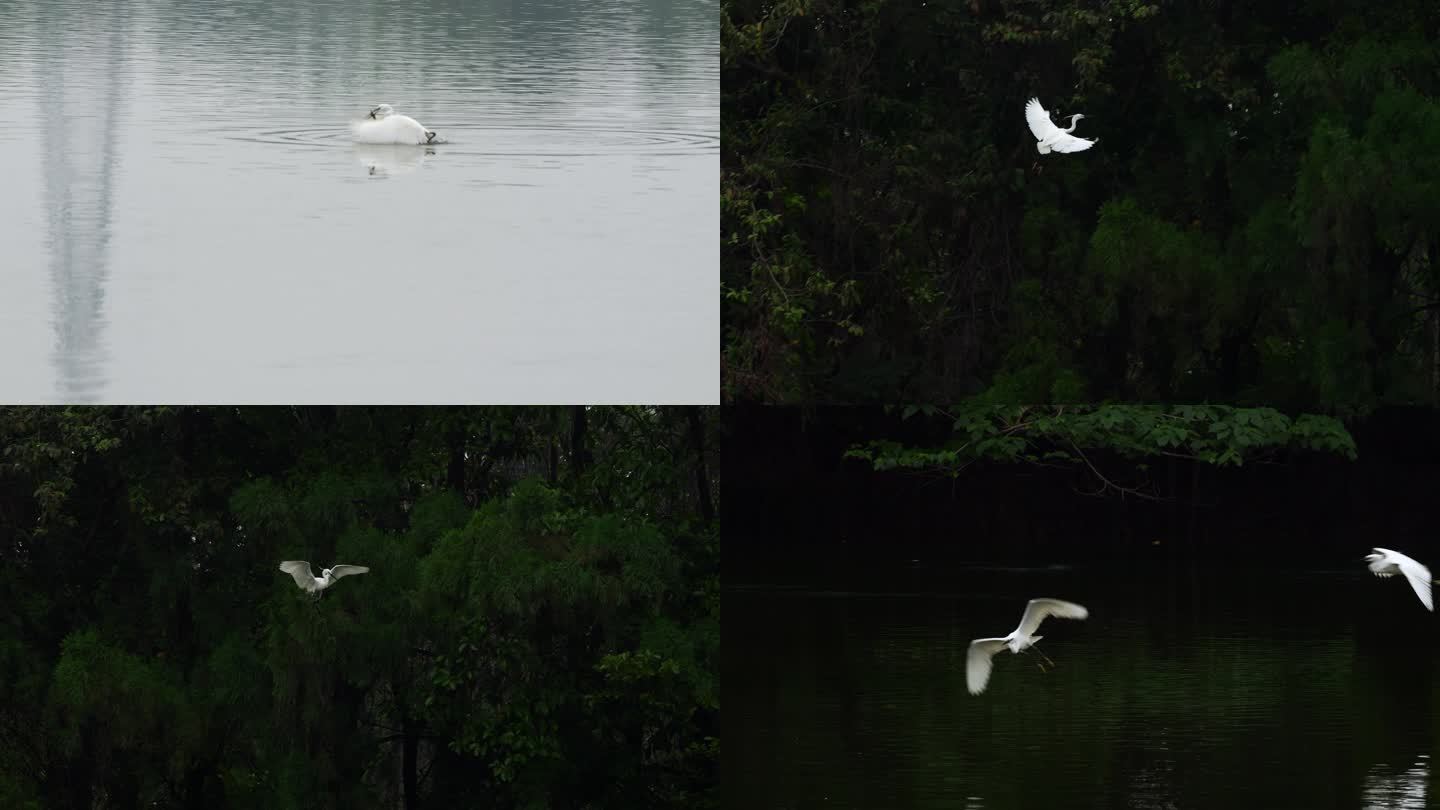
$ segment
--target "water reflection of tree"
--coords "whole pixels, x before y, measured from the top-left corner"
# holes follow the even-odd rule
[[[39,40],[45,44],[40,60],[41,106],[49,254],[56,344],[53,356],[57,381],[56,397],[63,402],[91,402],[101,397],[105,386],[104,312],[116,172],[120,171],[116,146],[128,84],[126,52],[131,28],[128,15],[113,5],[96,10],[58,4],[38,17]]]

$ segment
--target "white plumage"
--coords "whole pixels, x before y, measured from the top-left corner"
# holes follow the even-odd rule
[[[283,561],[279,567],[280,571],[290,574],[301,589],[313,594],[318,598],[321,592],[333,585],[340,578],[350,575],[368,573],[370,569],[366,566],[346,565],[338,565],[323,570],[320,577],[314,576],[310,564],[306,561]]]
[[[1072,114],[1069,128],[1061,129],[1052,122],[1049,115],[1037,98],[1032,97],[1026,104],[1025,113],[1028,126],[1037,140],[1037,150],[1042,154],[1047,154],[1052,152],[1067,153],[1082,151],[1090,148],[1097,141],[1080,138],[1069,134],[1075,129],[1076,122],[1085,116],[1081,114]]]
[[[967,653],[966,672],[967,688],[971,694],[980,694],[987,686],[993,667],[992,657],[1005,648],[1016,654],[1034,646],[1043,636],[1033,635],[1044,619],[1050,616],[1082,620],[1088,617],[1088,610],[1081,605],[1056,599],[1038,598],[1029,601],[1018,627],[1004,638],[984,638],[972,640]]]
[[[1432,587],[1432,579],[1427,567],[1410,557],[1397,551],[1376,547],[1366,557],[1369,570],[1378,577],[1389,577],[1398,573],[1404,575],[1426,609],[1433,612]]]
[[[395,113],[390,104],[380,104],[370,111],[367,118],[354,122],[351,126],[353,138],[357,143],[370,144],[390,144],[427,145],[445,142],[433,131],[428,129],[411,117]]]

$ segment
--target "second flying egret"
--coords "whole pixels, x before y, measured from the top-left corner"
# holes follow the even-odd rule
[[[1378,577],[1389,577],[1399,573],[1404,575],[1426,609],[1433,612],[1432,589],[1432,579],[1427,567],[1405,554],[1392,550],[1376,547],[1366,557],[1369,570]]]
[[[368,573],[370,569],[366,566],[348,565],[336,565],[330,568],[323,569],[320,577],[315,577],[308,561],[283,561],[279,567],[280,571],[290,574],[300,588],[312,594],[318,599],[323,591],[333,585],[339,578],[350,575]]]
[[[1089,149],[1098,139],[1093,140],[1076,137],[1070,134],[1075,128],[1077,121],[1085,116],[1079,113],[1071,115],[1071,125],[1066,129],[1061,129],[1051,121],[1049,114],[1043,107],[1037,98],[1032,97],[1026,104],[1025,113],[1028,126],[1037,140],[1037,149],[1040,154],[1077,152]]]
[[[980,694],[986,687],[993,667],[992,656],[1006,648],[1016,654],[1034,646],[1043,636],[1033,634],[1048,616],[1082,620],[1088,617],[1088,610],[1081,605],[1056,599],[1038,598],[1029,601],[1018,627],[1004,638],[984,638],[972,640],[967,653],[966,672],[967,688],[971,694]]]

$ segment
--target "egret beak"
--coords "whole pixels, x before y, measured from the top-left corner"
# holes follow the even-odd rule
[[[376,117],[376,113],[379,109],[378,107],[373,109],[369,112],[369,116],[373,119]]]

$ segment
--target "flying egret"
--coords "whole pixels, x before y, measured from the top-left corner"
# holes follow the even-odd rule
[[[366,566],[346,565],[336,565],[331,568],[323,569],[320,577],[314,576],[310,564],[306,561],[283,561],[279,567],[280,571],[290,574],[301,589],[310,593],[318,600],[323,591],[333,585],[339,578],[350,575],[367,573],[370,569]]]
[[[968,648],[966,672],[967,687],[971,694],[980,694],[986,688],[993,666],[992,657],[1001,650],[1007,648],[1015,655],[1034,646],[1043,636],[1033,634],[1048,616],[1071,619],[1084,619],[1088,617],[1088,610],[1079,604],[1049,598],[1037,598],[1029,601],[1018,627],[1004,638],[983,638],[972,641]]]
[[[445,142],[435,132],[430,130],[411,117],[396,113],[390,105],[382,103],[372,109],[368,114],[368,120],[363,120],[353,123],[351,127],[354,140],[359,143],[376,144],[430,145]]]
[[[1392,550],[1376,547],[1365,558],[1368,562],[1369,570],[1378,577],[1389,577],[1399,573],[1404,575],[1426,609],[1433,612],[1432,589],[1432,580],[1428,568],[1405,554]]]
[[[1077,121],[1086,116],[1077,113],[1072,115],[1070,126],[1066,129],[1061,129],[1052,122],[1049,115],[1037,98],[1032,97],[1026,104],[1025,113],[1028,126],[1037,140],[1037,149],[1040,154],[1077,152],[1089,149],[1099,139],[1083,139],[1070,134],[1075,128]]]

